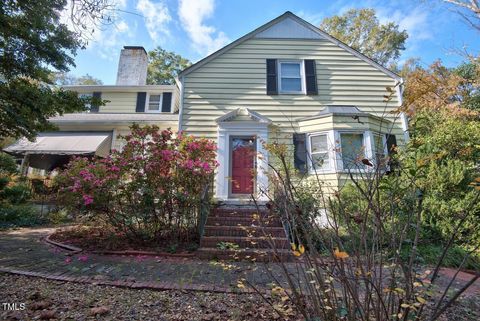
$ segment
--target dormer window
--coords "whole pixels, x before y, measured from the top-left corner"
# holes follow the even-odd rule
[[[304,87],[304,72],[303,61],[298,61],[292,60],[284,61],[280,60],[278,63],[279,67],[279,75],[278,79],[279,85],[279,89],[280,93],[293,94],[302,94],[305,92]]]
[[[172,97],[172,93],[166,92],[164,93],[158,93],[160,94],[153,93],[148,95],[148,100],[146,106],[146,110],[147,112],[158,113],[162,112],[163,113],[170,113],[172,108],[171,109]]]

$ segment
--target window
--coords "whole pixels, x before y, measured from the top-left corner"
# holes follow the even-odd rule
[[[310,136],[310,150],[312,169],[317,170],[324,170],[330,168],[330,164],[328,146],[328,138],[327,134],[323,134],[319,135],[314,135]]]
[[[304,84],[303,77],[304,79],[303,65],[303,61],[279,61],[279,88],[281,93],[304,93]]]
[[[343,164],[343,170],[361,169],[364,167],[361,161],[365,158],[364,153],[364,137],[363,133],[340,133],[341,149],[341,157]]]
[[[378,165],[386,163],[385,162],[385,156],[386,158],[385,149],[385,145],[383,137],[378,134],[374,134],[373,137],[374,149],[374,153],[376,162]]]
[[[162,95],[160,94],[156,95],[149,95],[148,105],[148,109],[146,109],[150,112],[159,112],[161,111],[162,101]]]

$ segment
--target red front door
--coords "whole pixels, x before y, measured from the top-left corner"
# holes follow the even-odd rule
[[[255,140],[252,138],[233,138],[232,141],[232,181],[231,194],[252,194],[254,191],[254,175],[255,153]]]

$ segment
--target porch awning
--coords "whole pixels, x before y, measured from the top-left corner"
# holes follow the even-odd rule
[[[4,149],[4,151],[11,154],[20,155],[95,155],[103,157],[107,156],[110,150],[112,132],[52,132],[50,133],[40,133],[32,143],[26,139],[21,139]]]

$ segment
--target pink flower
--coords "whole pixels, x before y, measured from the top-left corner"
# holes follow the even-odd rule
[[[120,171],[120,168],[118,166],[114,165],[113,164],[110,168],[110,170],[116,172]]]
[[[194,161],[190,159],[186,161],[185,167],[188,169],[192,169],[194,165]]]
[[[209,172],[211,168],[209,163],[208,162],[204,162],[202,165],[203,170],[206,170],[204,171]]]
[[[71,257],[66,257],[64,261],[66,263],[64,264],[68,264],[71,263],[72,259]]]
[[[84,205],[87,206],[93,203],[93,197],[89,195],[85,194],[83,196]]]
[[[88,256],[86,255],[82,255],[78,257],[78,260],[82,262],[86,262],[88,260]]]

